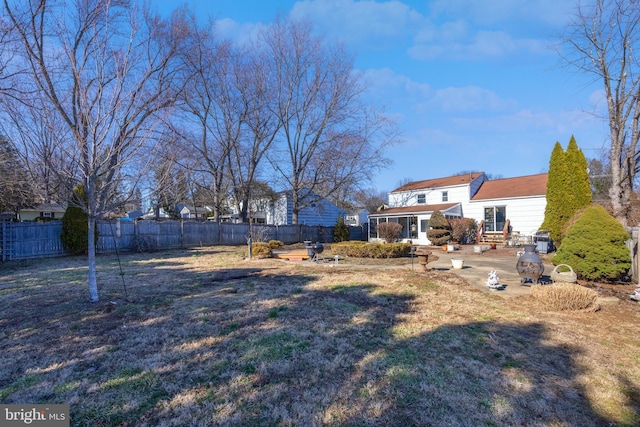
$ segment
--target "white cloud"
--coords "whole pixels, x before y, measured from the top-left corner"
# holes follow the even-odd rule
[[[432,16],[446,15],[459,17],[484,26],[520,21],[534,21],[546,24],[547,26],[559,28],[566,24],[568,14],[576,4],[574,2],[551,0],[433,0],[428,4]]]
[[[216,33],[220,38],[232,40],[240,45],[245,45],[255,38],[259,31],[265,27],[265,24],[261,23],[239,23],[233,19],[225,18],[215,20],[215,29]]]
[[[424,40],[424,34],[420,34],[417,38],[418,43],[408,49],[409,56],[418,60],[430,60],[442,57],[459,60],[477,60],[491,58],[501,58],[509,55],[529,53],[540,54],[549,54],[553,52],[547,48],[547,43],[540,40],[522,38],[518,39],[503,31],[477,31],[467,39],[451,37],[450,33],[445,33],[429,43],[421,43],[420,40]]]
[[[364,1],[346,0],[306,0],[295,3],[290,13],[291,17],[297,19],[307,19],[313,22],[320,31],[351,44],[384,45],[395,44],[417,30],[424,23],[425,18],[405,3],[396,0],[381,2],[368,0]]]
[[[445,112],[468,111],[497,111],[515,108],[518,104],[513,100],[503,99],[494,92],[477,86],[467,86],[465,87],[453,87],[437,90],[434,97],[430,102],[439,109]]]
[[[453,118],[452,122],[461,129],[472,130],[480,132],[495,132],[496,134],[515,133],[527,134],[538,133],[565,134],[593,125],[593,117],[590,115],[581,111],[533,111],[528,109],[524,109],[509,114],[497,115],[489,117],[463,117]]]
[[[423,99],[432,95],[432,91],[431,86],[425,83],[415,82],[406,76],[396,73],[388,67],[381,69],[372,69],[366,70],[363,74],[364,81],[370,94],[386,96],[390,94],[394,94],[403,98],[410,96],[419,99]]]

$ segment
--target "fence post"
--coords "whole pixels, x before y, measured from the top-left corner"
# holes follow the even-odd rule
[[[6,236],[7,232],[6,227],[6,221],[2,221],[2,227],[0,233],[1,239],[1,243],[0,252],[2,255],[2,262],[6,261],[6,260],[7,254],[6,256],[7,249],[6,240],[7,240]]]

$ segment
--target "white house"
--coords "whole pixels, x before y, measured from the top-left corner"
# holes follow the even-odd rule
[[[67,208],[57,203],[43,203],[31,208],[21,208],[18,215],[20,221],[52,220],[62,219]]]
[[[389,193],[389,208],[369,215],[370,229],[369,240],[378,240],[376,229],[377,223],[390,221],[399,223],[403,226],[401,239],[408,240],[420,245],[430,244],[426,236],[431,215],[434,211],[439,210],[448,218],[473,218],[481,225],[484,233],[502,233],[508,219],[510,230],[518,232],[522,235],[529,235],[538,230],[543,221],[546,204],[546,192],[547,174],[542,174],[504,179],[488,180],[483,172],[412,182],[404,185]]]
[[[182,205],[182,206],[179,212],[182,219],[194,219],[205,220],[212,211],[212,208],[208,206],[200,206]]]
[[[273,225],[292,225],[293,207],[292,191],[283,191],[267,197],[259,197],[251,200],[249,204],[251,211],[251,221],[262,224]],[[345,215],[345,211],[339,208],[334,204],[325,199],[313,194],[307,197],[311,197],[315,200],[307,206],[301,209],[298,214],[298,224],[305,225],[335,226],[339,217]],[[232,213],[221,217],[223,221],[239,222],[239,213],[236,204],[229,204],[229,209]]]
[[[358,210],[347,212],[344,217],[344,221],[346,225],[358,227],[368,222],[369,211],[365,209],[361,209],[363,210]]]

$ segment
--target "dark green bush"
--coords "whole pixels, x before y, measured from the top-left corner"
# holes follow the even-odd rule
[[[445,244],[453,239],[451,225],[441,211],[436,210],[432,214],[429,220],[429,225],[430,229],[426,231],[428,240],[434,245],[440,246]]]
[[[410,255],[411,247],[410,243],[390,243],[386,244],[378,243],[354,242],[343,242],[331,245],[332,254],[341,256],[359,258],[398,258]]]
[[[76,255],[88,254],[88,217],[82,208],[77,206],[77,200],[83,200],[86,204],[86,195],[83,188],[79,186],[75,190],[75,202],[69,204],[62,218],[62,224],[61,241],[65,249],[69,254]],[[97,244],[98,238],[97,227],[96,225],[95,238]]]
[[[596,205],[584,210],[582,214],[568,230],[556,254],[551,260],[555,265],[562,264],[568,264],[573,268],[579,278],[596,281],[600,280],[613,281],[624,279],[631,267],[631,261],[630,252],[624,242],[629,239],[629,234],[620,223],[613,218],[602,206]]]
[[[350,237],[349,232],[349,228],[345,223],[343,217],[339,217],[336,224],[334,228],[334,242],[338,242],[349,241]]]
[[[383,239],[386,243],[392,243],[396,241],[400,235],[402,231],[402,227],[399,223],[393,222],[383,222],[378,224],[376,229],[377,231],[378,237]]]

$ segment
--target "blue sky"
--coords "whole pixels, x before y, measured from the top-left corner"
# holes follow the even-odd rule
[[[378,175],[370,187],[389,192],[405,180],[420,180],[448,176],[463,171],[483,171],[495,177],[511,177],[546,172],[551,152],[557,140],[566,148],[572,134],[588,158],[600,157],[607,140],[606,124],[592,113],[603,108],[600,86],[572,69],[564,66],[555,46],[575,7],[573,0],[433,0],[411,1],[303,0],[190,0],[185,3],[200,16],[214,18],[219,35],[236,40],[245,39],[279,15],[307,19],[329,40],[341,40],[356,57],[355,65],[368,86],[367,100],[385,108],[386,112],[398,122],[404,140],[387,153],[393,160],[392,166]]]

